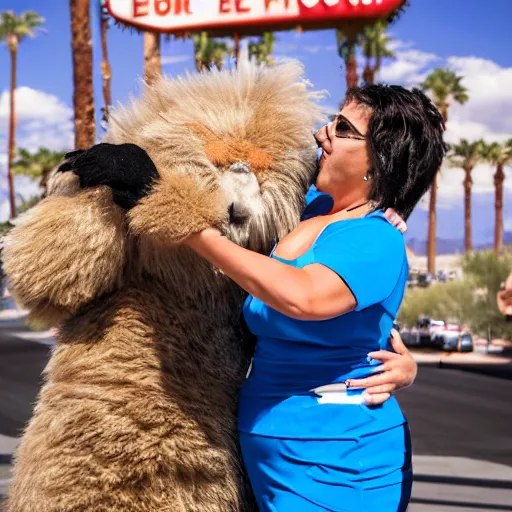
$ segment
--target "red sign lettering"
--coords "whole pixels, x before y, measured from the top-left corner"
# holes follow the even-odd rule
[[[135,17],[146,16],[149,14],[149,0],[134,0],[133,3],[133,16]]]
[[[245,0],[235,0],[235,5],[237,13],[246,13],[251,11],[250,7],[244,6],[243,7],[242,2]]]
[[[283,1],[285,9],[288,10],[289,6],[289,0],[265,0],[265,11],[267,12],[269,9],[272,3],[280,3]]]
[[[227,14],[233,12],[233,6],[232,4],[233,0],[220,0],[219,12]],[[244,0],[234,0],[234,8],[237,13],[247,13],[251,11],[251,9],[249,6],[243,5]]]
[[[183,8],[184,14],[193,14],[190,10],[190,0],[183,0],[183,4],[182,5],[182,0],[176,0],[175,14],[179,15],[182,11],[182,6]]]
[[[155,11],[157,15],[164,16],[168,14],[170,12],[171,8],[171,0],[155,0]]]
[[[222,13],[230,13],[231,9],[229,3],[230,5],[230,0],[220,0],[219,12]]]

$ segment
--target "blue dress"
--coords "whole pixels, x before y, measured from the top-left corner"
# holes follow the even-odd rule
[[[244,315],[248,326],[258,339],[251,369],[241,391],[239,406],[239,428],[243,457],[261,512],[295,512],[322,511],[345,512],[396,512],[405,510],[410,497],[412,477],[410,438],[407,423],[394,397],[378,407],[368,407],[362,403],[362,389],[322,397],[312,392],[317,386],[368,376],[379,363],[366,356],[371,351],[389,348],[389,334],[404,294],[408,269],[403,237],[385,218],[382,212],[373,212],[364,217],[331,223],[323,230],[309,249],[297,259],[287,260],[270,255],[286,264],[299,268],[315,263],[325,265],[339,275],[353,292],[357,305],[354,311],[328,320],[316,321],[297,320],[283,315],[252,296],[248,297],[244,306]],[[332,196],[318,192],[313,185],[308,194],[303,220],[330,212],[333,204]]]

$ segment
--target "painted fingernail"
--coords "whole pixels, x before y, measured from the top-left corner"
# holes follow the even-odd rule
[[[350,379],[349,379],[345,381],[345,384],[347,388],[351,387],[352,383]]]

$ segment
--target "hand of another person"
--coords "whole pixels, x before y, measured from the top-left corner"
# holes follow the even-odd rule
[[[81,188],[107,186],[111,188],[113,201],[125,210],[131,209],[143,197],[148,194],[153,182],[159,178],[159,174],[153,162],[145,150],[134,144],[116,144],[100,143],[86,150],[77,150],[66,155],[67,160],[59,167],[58,172],[64,172],[73,171],[79,178]]]
[[[512,319],[512,271],[506,280],[502,285],[502,289],[498,292],[497,297],[497,301],[498,307],[501,313],[507,317],[507,320]]]
[[[388,208],[384,214],[387,220],[402,233],[406,232],[408,228],[406,223],[396,211],[392,208]]]

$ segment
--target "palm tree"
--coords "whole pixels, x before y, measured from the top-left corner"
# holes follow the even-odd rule
[[[449,156],[450,163],[453,167],[462,168],[465,173],[464,185],[465,197],[464,220],[465,218],[465,252],[469,252],[472,248],[471,210],[472,172],[473,169],[481,159],[483,155],[484,142],[481,140],[469,143],[466,139],[461,139],[459,143],[451,145],[451,150]]]
[[[93,88],[93,63],[90,18],[90,7],[89,0],[70,0],[73,66],[73,74],[74,92],[73,96],[75,132],[75,147],[83,149],[92,146],[95,142],[95,114]]]
[[[21,147],[18,151],[18,157],[14,163],[13,170],[14,174],[21,175],[25,175],[33,179],[39,180],[39,185],[43,190],[42,198],[46,196],[47,188],[47,182],[50,174],[65,158],[66,151],[52,151],[42,146],[37,152],[31,152]]]
[[[271,32],[266,32],[255,41],[250,42],[248,46],[249,57],[251,58],[254,57],[258,63],[265,63],[271,67],[274,63],[274,59],[272,56],[274,47],[275,39],[276,41],[275,35]]]
[[[217,39],[209,37],[208,33],[204,31],[199,33],[195,33],[191,35],[194,46],[195,61],[197,70],[200,71],[203,69],[210,69],[213,64],[216,68],[221,69],[225,58],[230,53],[227,44]]]
[[[8,174],[10,209],[10,215],[13,219],[16,215],[14,185],[13,178],[12,167],[15,150],[15,94],[16,84],[17,56],[19,45],[26,37],[35,37],[36,29],[46,21],[34,11],[27,11],[18,16],[12,11],[7,11],[0,14],[0,41],[6,41],[11,59],[10,107],[8,153]]]
[[[374,84],[376,73],[380,70],[382,58],[387,57],[392,58],[396,56],[387,46],[392,38],[387,33],[388,23],[384,20],[379,20],[372,25],[365,26],[360,37],[360,42],[366,61],[365,68],[363,74],[363,79],[366,84]],[[372,66],[372,58],[374,61]]]
[[[356,49],[360,41],[360,34],[352,32],[347,33],[337,28],[336,33],[338,53],[345,63],[346,71],[346,84],[348,88],[354,87],[358,85],[359,79],[357,71]]]
[[[162,75],[161,56],[161,35],[157,32],[149,32],[145,31],[143,34],[144,62],[144,79],[146,83],[151,84],[157,77]]]
[[[108,116],[110,107],[112,103],[111,94],[111,79],[112,75],[111,68],[108,56],[107,35],[107,31],[109,27],[109,17],[103,1],[100,4],[100,11],[99,15],[100,23],[101,45],[102,53],[102,61],[101,65],[103,81],[102,86],[104,101],[105,104],[102,110],[103,114],[102,120],[108,123]]]
[[[466,88],[460,84],[463,78],[457,75],[452,70],[441,68],[435,68],[427,77],[422,86],[423,89],[431,93],[433,100],[440,112],[445,124],[448,119],[448,109],[451,101],[455,101],[461,104],[465,103],[469,98]],[[436,242],[436,212],[438,177],[439,172],[436,174],[431,188],[429,210],[429,222],[427,248],[427,262],[428,270],[431,274],[435,274]]]
[[[485,146],[483,150],[484,159],[491,164],[496,166],[496,171],[494,175],[495,193],[495,224],[494,247],[496,253],[501,253],[503,249],[503,185],[505,177],[504,170],[504,166],[512,162],[512,138],[505,143],[501,144],[496,142]]]

